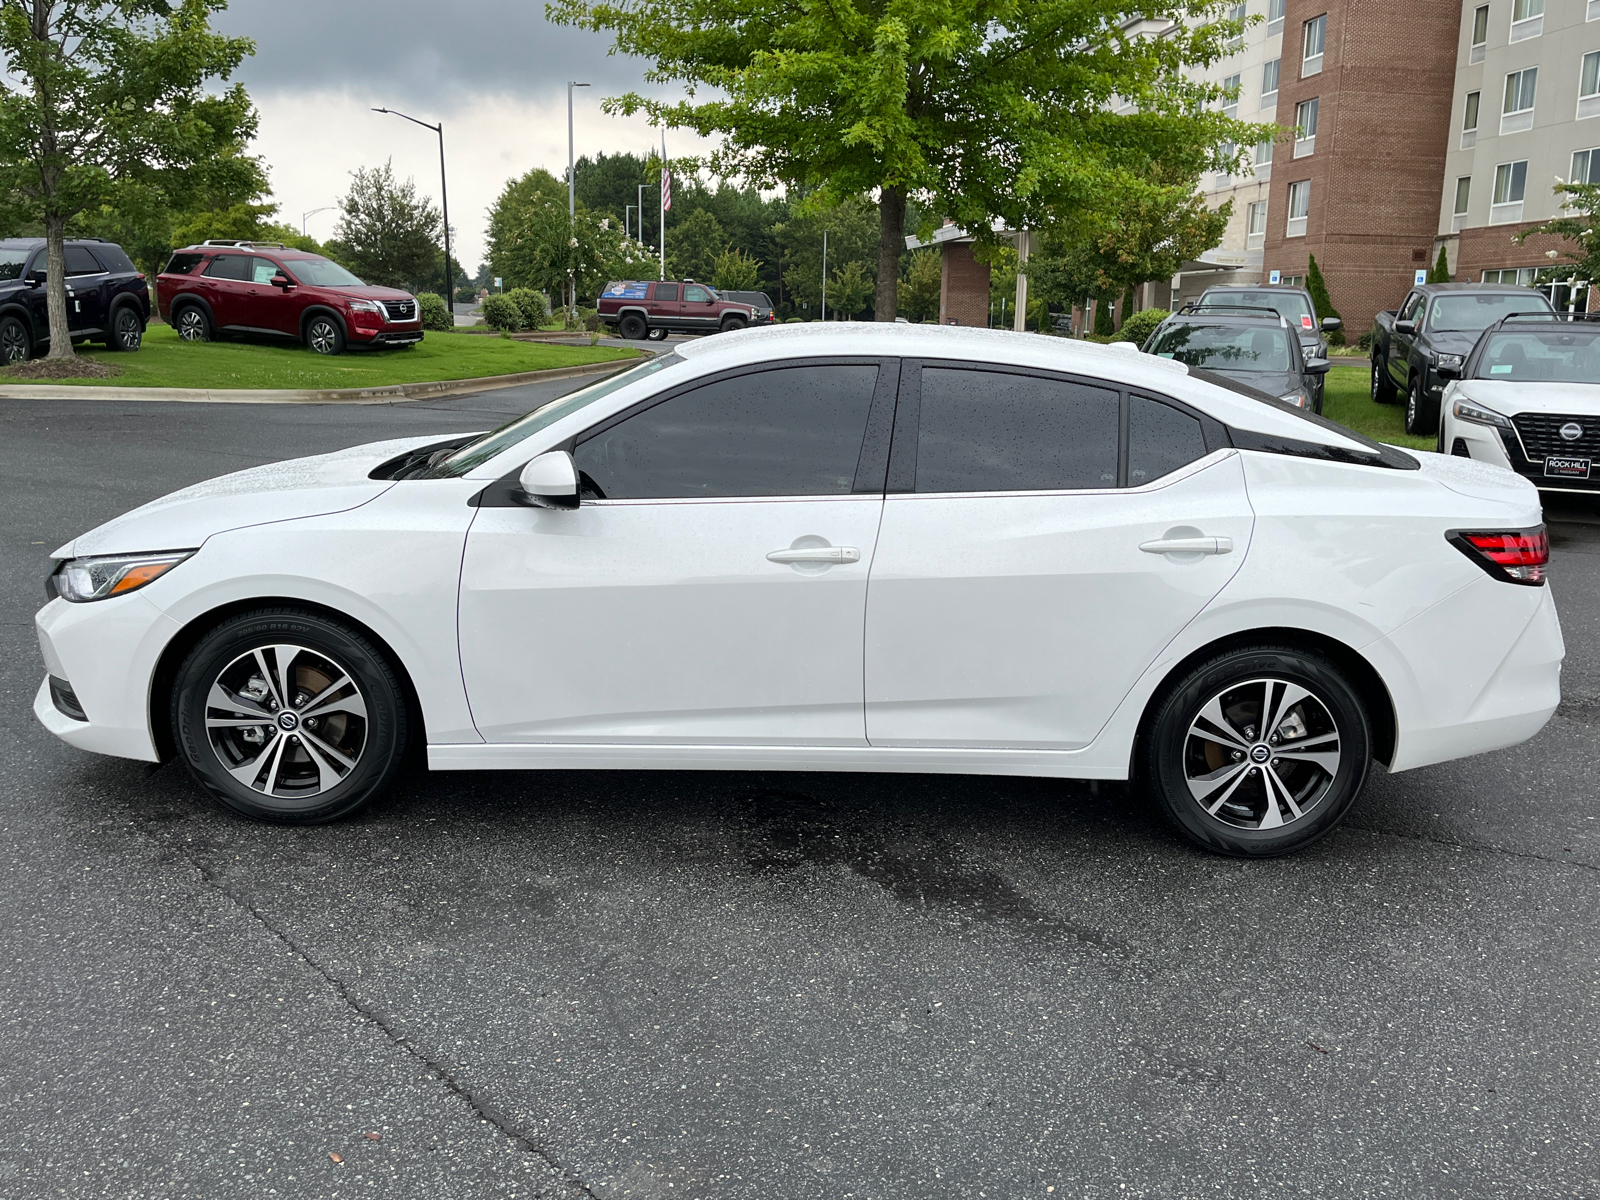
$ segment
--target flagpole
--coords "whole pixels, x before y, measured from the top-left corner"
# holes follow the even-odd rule
[[[661,179],[659,191],[660,207],[660,244],[659,248],[660,258],[659,279],[664,282],[665,278],[664,262],[665,258],[665,207],[666,189],[668,185],[667,165],[664,126],[662,132],[662,158]]]

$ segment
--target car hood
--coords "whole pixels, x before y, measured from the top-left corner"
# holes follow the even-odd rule
[[[331,453],[259,466],[198,483],[136,508],[82,535],[53,552],[55,558],[197,548],[210,537],[229,530],[344,511],[363,505],[393,486],[392,480],[368,478],[376,466],[406,451],[450,436],[436,434],[373,443]]]
[[[1600,384],[1528,382],[1517,382],[1483,379],[1457,381],[1450,397],[1474,401],[1508,416],[1526,412],[1572,414],[1576,415],[1593,414],[1600,417]]]
[[[1206,368],[1217,374],[1276,397],[1288,394],[1305,386],[1300,376],[1292,372],[1269,372],[1218,370],[1214,368]]]
[[[361,286],[347,286],[329,287],[325,289],[352,296],[380,300],[395,301],[413,299],[412,294],[403,290],[377,285],[363,285]]]
[[[1437,353],[1458,354],[1464,357],[1469,354],[1481,335],[1481,331],[1430,331],[1427,336],[1431,346]]]

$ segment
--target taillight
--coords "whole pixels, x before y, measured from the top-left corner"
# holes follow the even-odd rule
[[[1549,561],[1549,543],[1546,528],[1541,525],[1531,529],[1481,532],[1453,531],[1446,537],[1492,576],[1503,581],[1540,587],[1545,581],[1545,569]]]

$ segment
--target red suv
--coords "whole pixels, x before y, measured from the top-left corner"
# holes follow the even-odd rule
[[[260,334],[298,339],[320,354],[338,354],[347,347],[409,345],[423,340],[417,298],[397,289],[367,285],[347,270],[324,257],[265,242],[209,241],[177,251],[157,279],[158,313],[186,340],[204,341],[220,333]]]

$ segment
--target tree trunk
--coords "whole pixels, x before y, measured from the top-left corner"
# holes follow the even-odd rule
[[[46,292],[50,345],[48,359],[70,359],[76,357],[69,333],[69,316],[65,292],[64,238],[65,222],[63,218],[46,216],[47,266]]]
[[[880,240],[874,302],[875,320],[882,322],[894,322],[897,316],[898,282],[898,265],[904,246],[904,222],[906,207],[905,193],[897,187],[886,186],[881,189],[880,208]]]

